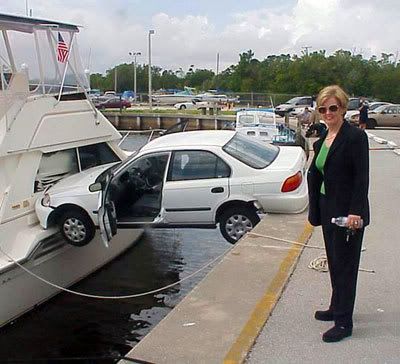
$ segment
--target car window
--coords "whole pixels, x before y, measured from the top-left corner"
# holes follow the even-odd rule
[[[307,98],[302,98],[295,104],[299,105],[303,105],[310,104],[311,99]]]
[[[260,142],[256,139],[247,137],[237,132],[232,139],[223,147],[223,150],[230,155],[238,160],[251,167],[257,169],[261,169],[266,167],[272,163],[277,156],[279,152],[279,148],[273,145]]]
[[[172,162],[168,176],[168,181],[174,181],[200,179],[221,178],[230,176],[230,167],[220,158],[211,152],[205,151],[193,150],[191,151],[179,151],[174,153],[173,156]]]
[[[359,99],[352,99],[348,102],[348,106],[347,109],[350,110],[355,110],[359,108]]]
[[[81,168],[83,170],[96,166],[111,163],[120,161],[120,159],[114,152],[107,143],[99,143],[80,147],[78,148]]]
[[[397,109],[396,107],[392,106],[388,108],[387,108],[386,112],[389,114],[393,114],[396,113]]]

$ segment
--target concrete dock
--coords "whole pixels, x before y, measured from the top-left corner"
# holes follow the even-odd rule
[[[312,233],[309,245],[323,246],[320,228],[312,229],[307,222],[307,212],[296,215],[267,215],[252,232],[270,237],[262,237],[249,234],[232,248],[198,286],[179,303],[127,356],[139,360],[152,363],[251,363],[298,363],[311,361],[327,363],[339,362],[386,363],[400,362],[400,314],[398,306],[400,299],[400,287],[398,258],[400,251],[397,237],[400,233],[397,215],[400,202],[400,168],[392,168],[400,164],[399,156],[391,150],[370,152],[371,173],[370,198],[372,214],[372,224],[367,228],[364,240],[366,250],[362,253],[361,268],[375,269],[376,273],[359,272],[358,296],[355,310],[353,336],[339,343],[328,344],[321,341],[321,334],[333,324],[316,321],[313,317],[315,310],[327,308],[330,295],[329,275],[308,268],[309,261],[324,254],[323,250],[307,249],[270,238],[277,237],[288,241],[307,242]],[[370,138],[370,147],[377,147],[376,142]]]

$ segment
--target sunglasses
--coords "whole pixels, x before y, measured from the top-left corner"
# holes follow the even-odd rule
[[[335,104],[334,104],[327,107],[323,106],[318,107],[318,112],[321,114],[326,114],[328,110],[333,113],[337,112],[339,108],[339,106]]]

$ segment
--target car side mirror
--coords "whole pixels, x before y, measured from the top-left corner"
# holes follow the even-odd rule
[[[384,109],[382,112],[381,110],[381,114],[386,114],[387,113]]]
[[[95,183],[94,183],[90,185],[89,186],[89,191],[92,192],[96,192],[101,190],[102,188],[102,184],[99,182]]]

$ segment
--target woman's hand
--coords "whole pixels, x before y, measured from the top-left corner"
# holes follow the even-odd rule
[[[348,217],[347,227],[350,229],[354,230],[359,229],[362,227],[362,221],[361,216],[357,215],[353,215],[349,214]]]

